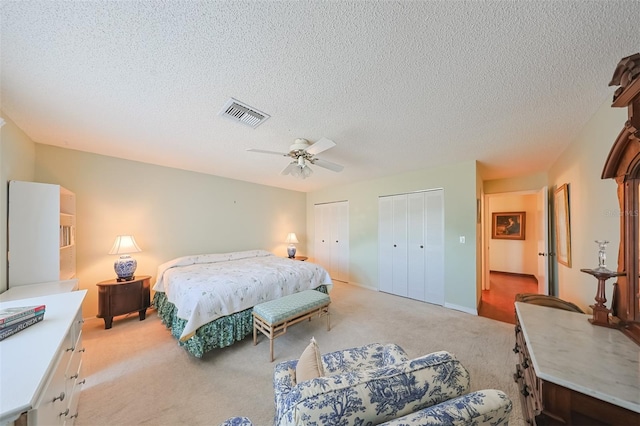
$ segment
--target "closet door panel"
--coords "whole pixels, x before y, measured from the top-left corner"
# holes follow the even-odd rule
[[[332,267],[334,271],[334,278],[341,281],[348,282],[349,268],[349,218],[348,201],[335,203],[332,206],[332,213],[333,221],[331,245]]]
[[[315,243],[314,247],[315,251],[315,261],[326,269],[331,276],[330,265],[329,247],[328,243],[329,239],[328,232],[328,210],[326,209],[326,205],[315,205]]]
[[[426,260],[425,255],[426,252],[425,247],[425,193],[408,194],[408,242],[407,247],[408,267],[407,271],[408,293],[408,297],[419,300],[425,301],[425,264]]]
[[[393,293],[405,297],[408,295],[407,267],[407,227],[408,222],[407,215],[408,204],[406,195],[399,195],[392,198],[393,210],[393,250],[392,261]]]
[[[379,268],[379,272],[378,276],[379,282],[379,290],[384,292],[393,293],[393,264],[392,260],[393,256],[393,208],[392,197],[379,197],[379,228],[378,232]]]
[[[443,305],[445,301],[444,280],[444,190],[438,190],[436,191],[425,192],[426,242],[426,268],[425,281],[426,301],[434,304]]]

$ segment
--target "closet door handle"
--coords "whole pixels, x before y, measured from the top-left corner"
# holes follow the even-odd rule
[[[395,244],[392,246],[397,247],[397,245]]]
[[[423,245],[420,245],[420,248],[424,248]]]

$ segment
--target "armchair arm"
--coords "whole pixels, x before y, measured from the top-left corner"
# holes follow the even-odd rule
[[[286,402],[289,397],[289,395],[296,386],[295,372],[298,360],[291,360],[278,363],[275,368],[273,382],[275,398],[276,419],[279,419],[284,411],[288,408],[288,404]]]
[[[469,425],[478,426],[494,426],[507,425],[512,408],[512,402],[504,392],[493,389],[486,389],[450,399],[439,404],[421,410],[382,424],[381,426],[415,426],[438,425],[461,426]]]

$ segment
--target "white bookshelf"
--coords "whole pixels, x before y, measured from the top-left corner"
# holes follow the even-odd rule
[[[74,193],[58,185],[10,180],[9,187],[8,280],[9,288],[17,286],[53,281],[73,279],[76,275],[76,246],[75,241],[76,219],[76,202]]]

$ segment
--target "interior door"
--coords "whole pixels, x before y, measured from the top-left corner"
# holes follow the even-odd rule
[[[537,241],[538,263],[537,275],[538,285],[538,294],[549,295],[549,210],[548,187],[544,186],[537,194],[537,207],[536,211],[537,231]]]

